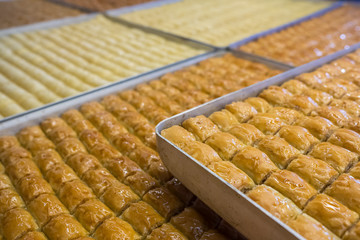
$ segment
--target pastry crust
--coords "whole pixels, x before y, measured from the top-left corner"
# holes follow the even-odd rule
[[[191,156],[198,161],[206,166],[214,162],[222,161],[220,157],[216,151],[209,146],[203,143],[196,141],[192,141],[194,142],[188,142],[179,146],[180,148]]]
[[[206,231],[207,231],[209,227],[207,222],[197,211],[190,207],[184,209],[184,211],[177,215],[171,218],[171,219],[170,223],[178,229],[188,238],[193,240],[198,239],[200,239],[201,235]]]
[[[316,102],[319,106],[326,105],[327,105],[334,100],[333,96],[325,92],[319,90],[313,89],[306,89],[302,94],[309,97]]]
[[[237,119],[240,123],[246,122],[247,121],[257,113],[256,109],[249,104],[249,103],[238,101],[239,102],[234,102],[225,106],[225,109],[232,113]]]
[[[291,172],[287,170],[280,170],[270,175],[270,176],[265,182],[265,184],[273,188],[278,191],[286,197],[293,201],[299,208],[303,208],[303,207],[309,199],[317,193],[315,189],[303,179],[295,173]]]
[[[52,218],[43,228],[43,232],[47,235],[49,239],[63,240],[68,239],[73,239],[87,235],[87,232],[78,221],[74,220],[76,219],[70,215],[66,214],[65,214]]]
[[[38,176],[33,176],[29,175],[31,176],[26,176],[21,179],[17,185],[17,188],[22,197],[27,204],[29,202],[41,194],[48,193],[53,195],[53,191],[50,185],[42,177]]]
[[[286,124],[290,125],[291,124],[299,118],[300,118],[304,115],[303,114],[293,109],[282,107],[274,107],[269,110],[268,113],[278,117]]]
[[[11,148],[15,146],[19,146],[19,143],[16,137],[14,136],[4,136],[0,137],[0,154],[1,154],[5,151],[6,151]]]
[[[33,231],[31,231],[27,233],[19,238],[17,239],[20,240],[45,240],[47,239],[45,235],[41,232]]]
[[[187,240],[187,238],[178,230],[173,226],[170,224],[166,223],[159,227],[157,228],[152,231],[150,235],[148,235],[146,239],[149,240]]]
[[[319,142],[319,140],[312,135],[307,129],[299,126],[288,125],[281,127],[281,128],[276,135],[284,139],[294,147],[298,149],[301,153],[305,154],[310,148]]]
[[[0,175],[0,190],[11,188],[13,188],[13,186],[11,182],[11,181],[8,176],[2,173]],[[1,167],[2,167],[1,163],[0,166]]]
[[[77,153],[69,157],[66,162],[77,174],[80,178],[82,178],[85,172],[90,171],[88,170],[93,169],[100,168],[101,164],[95,157],[89,154],[84,153],[80,152],[81,153]]]
[[[234,155],[239,151],[245,147],[245,145],[239,140],[235,137],[229,133],[222,132],[218,132],[210,136],[205,142],[208,145],[214,149],[219,155],[223,160],[231,160]]]
[[[107,140],[106,140],[100,132],[96,130],[92,130],[88,129],[83,131],[79,134],[79,138],[84,145],[88,150],[92,149],[95,145],[100,144],[108,144]]]
[[[259,184],[271,173],[279,169],[276,166],[270,159],[266,154],[256,148],[249,146],[247,146],[235,155],[232,161],[233,164],[242,170],[252,178],[256,184]]]
[[[229,111],[225,109],[223,109],[223,110],[212,113],[208,118],[218,126],[220,130],[224,131],[228,131],[229,130],[233,127],[239,124],[239,122],[235,116]]]
[[[241,123],[243,124],[239,124],[230,129],[228,132],[236,137],[246,145],[252,145],[258,140],[265,136],[261,131],[254,126],[250,124],[246,123]]]
[[[345,125],[351,120],[351,116],[345,111],[336,107],[330,106],[324,106],[322,107],[317,108],[310,114],[313,116],[320,116],[329,120],[335,125],[339,127],[343,127]]]
[[[9,210],[18,207],[24,207],[24,203],[21,198],[15,190],[11,188],[6,189],[0,190],[0,214],[3,214]]]
[[[53,118],[49,118],[43,121],[42,121],[40,125],[42,129],[45,133],[47,135],[51,132],[52,132],[54,128],[61,126],[67,126],[66,122],[62,119],[57,117],[51,117]]]
[[[134,192],[138,194],[140,196],[142,196],[151,189],[155,188],[159,185],[158,181],[145,172],[143,171],[137,171],[136,173],[132,175],[127,177],[124,182],[125,184],[130,186]]]
[[[360,179],[360,163],[355,164],[351,169],[350,168],[349,174],[355,178],[358,179]]]
[[[356,240],[360,238],[360,223],[357,223],[357,224],[346,232],[343,237],[344,240]]]
[[[320,140],[324,140],[325,139],[331,134],[333,130],[337,129],[337,126],[336,126],[329,120],[325,118],[318,116],[305,116],[303,117],[298,119],[294,124],[295,125],[300,126],[305,128],[314,136]]]
[[[271,86],[267,89],[262,91],[258,96],[264,99],[270,104],[274,106],[286,106],[293,95],[293,94],[288,91],[287,89],[277,86]]]
[[[274,216],[283,222],[286,223],[301,213],[301,210],[289,199],[285,197],[277,191],[270,187],[265,185],[259,185],[247,193],[247,196],[266,210]]]
[[[107,161],[103,162],[104,167],[105,167],[110,170],[113,175],[118,179],[122,181],[123,181],[130,175],[132,175],[139,171],[142,171],[140,167],[134,162],[128,158],[124,156],[120,156],[113,159],[105,160]]]
[[[122,219],[130,223],[136,231],[140,233],[143,236],[148,235],[151,231],[159,226],[164,222],[164,218],[159,215],[150,205],[142,201],[139,202],[130,204],[130,206],[125,210],[121,216]]]
[[[250,97],[245,100],[245,103],[247,103],[254,107],[258,113],[264,113],[269,111],[272,107],[265,99],[258,97]]]
[[[70,167],[62,162],[63,163],[60,163],[55,165],[46,172],[45,176],[48,181],[52,187],[57,193],[61,187],[66,183],[73,180],[78,179],[78,177]]]
[[[348,174],[342,174],[326,189],[324,193],[334,198],[352,210],[358,213],[359,215],[360,211],[360,180],[355,179],[355,178]]]
[[[11,210],[6,212],[2,217],[1,224],[2,229],[2,233],[5,238],[5,239],[14,240],[21,236],[23,234],[28,231],[33,231],[38,229],[37,225],[32,217],[29,212],[22,208],[15,208]]]
[[[65,159],[76,153],[81,152],[85,153],[87,152],[84,146],[78,139],[74,138],[66,138],[58,144],[57,144],[56,148],[60,155]]]
[[[48,149],[48,150],[41,151],[37,153],[33,159],[34,161],[43,173],[45,173],[55,166],[55,165],[63,162],[62,158],[60,156],[56,151],[52,149]]]
[[[18,146],[13,146],[0,154],[0,158],[2,163],[6,167],[11,164],[13,164],[17,163],[17,161],[24,159],[31,159],[31,154],[26,150],[22,147]]]
[[[314,148],[310,151],[309,155],[315,158],[321,159],[329,164],[340,173],[344,172],[345,171],[356,161],[357,161],[358,155],[346,149],[332,144],[328,142],[323,142],[314,146]]]
[[[342,147],[351,151],[355,153],[360,154],[360,134],[348,129],[338,129],[332,134],[328,140],[328,142],[329,142],[335,145]]]
[[[68,210],[66,208],[58,199],[55,195],[46,193],[39,196],[30,202],[27,206],[29,210],[32,214],[40,226],[41,227],[43,227],[45,223],[47,223],[51,218],[61,214],[68,214]]]
[[[318,191],[322,190],[327,184],[337,176],[338,176],[338,172],[332,167],[324,161],[318,159],[303,155],[299,155],[288,165],[287,170],[294,172],[304,179]]]
[[[86,172],[83,177],[82,179],[94,192],[97,196],[100,196],[108,187],[112,185],[116,182],[118,181],[107,169],[103,168],[99,168],[95,169],[92,169]]]
[[[125,209],[129,204],[138,200],[139,200],[139,196],[136,195],[131,189],[131,188],[119,182],[114,182],[111,186],[107,188],[99,198],[102,201],[117,215]]]
[[[280,118],[273,114],[267,113],[261,113],[257,114],[251,119],[246,123],[251,124],[258,128],[258,129],[266,135],[270,135],[274,134],[285,124]]]
[[[257,148],[263,152],[280,168],[285,168],[290,160],[294,157],[300,154],[300,153],[297,149],[293,147],[283,139],[279,137],[275,136],[266,136],[260,140],[256,145]]]
[[[182,124],[184,128],[193,133],[198,140],[202,142],[203,142],[210,136],[215,133],[220,131],[218,127],[208,118],[202,115],[196,117],[185,120]]]
[[[208,166],[209,169],[239,190],[242,191],[246,191],[244,190],[251,189],[255,185],[252,179],[245,173],[230,162],[226,161],[219,161],[221,162],[216,162]]]
[[[115,217],[111,217],[103,222],[96,230],[94,233],[93,237],[97,240],[136,240],[141,239],[141,238],[138,233],[136,233],[129,223],[120,219],[120,218]]]
[[[74,215],[86,230],[92,233],[100,223],[104,220],[113,216],[114,216],[113,212],[106,206],[100,201],[97,199],[90,199],[77,207],[74,213]]]
[[[299,95],[294,95],[288,99],[288,103],[287,103],[282,106],[286,106],[292,108],[301,112],[306,115],[310,114],[312,111],[318,107],[318,104],[311,98],[307,96]]]
[[[333,106],[337,108],[345,110],[347,113],[353,117],[359,117],[360,115],[360,105],[357,103],[351,100],[341,99],[334,99],[330,104],[330,106]]]
[[[342,98],[342,99],[355,101],[356,102],[359,104],[360,104],[360,90],[356,90],[356,91],[346,93]]]
[[[160,187],[151,190],[143,196],[143,200],[152,206],[156,211],[160,213],[160,215],[166,219],[170,218],[173,215],[181,209],[184,205],[180,200],[180,199],[173,194],[165,187]]]
[[[122,157],[122,154],[109,144],[96,144],[90,151],[90,153],[96,157],[101,163],[105,163],[109,160],[114,159],[120,157]]]
[[[53,128],[47,129],[47,135],[56,145],[60,143],[62,141],[67,138],[77,138],[77,135],[74,130],[73,130],[67,125],[60,125],[62,126],[57,126]]]
[[[176,125],[162,131],[161,134],[163,137],[176,144],[188,142],[197,140],[193,134],[182,127],[177,125]]]
[[[342,236],[345,231],[356,222],[359,216],[356,212],[352,211],[342,204],[333,198],[328,196],[325,194],[319,194],[312,200],[308,203],[304,210],[305,213],[311,216],[321,223],[330,230],[338,236]]]
[[[58,194],[59,198],[64,205],[68,208],[71,213],[76,209],[76,207],[80,205],[80,204],[88,199],[92,199],[96,197],[95,196],[91,189],[85,185],[82,181],[78,180],[75,180],[64,183],[58,192]]]
[[[15,185],[17,185],[18,181],[22,178],[28,175],[38,176],[42,176],[40,171],[32,160],[27,158],[23,158],[16,161],[17,162],[6,166],[6,171],[8,175],[14,184]]]
[[[194,197],[194,195],[180,182],[177,178],[173,178],[173,179],[167,182],[165,186],[168,189],[180,199],[185,205],[189,204]]]
[[[283,88],[284,88],[293,94],[298,95],[299,95],[305,92],[305,91],[310,88],[307,85],[300,81],[295,79],[294,79],[287,81],[280,86]]]
[[[305,238],[308,239],[317,239],[338,240],[340,239],[324,226],[320,223],[306,214],[300,214],[296,219],[289,222],[288,223],[289,226]]]

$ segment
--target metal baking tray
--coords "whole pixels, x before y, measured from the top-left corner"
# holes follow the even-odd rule
[[[336,2],[329,6],[329,7],[322,9],[304,17],[300,18],[290,22],[277,27],[272,28],[253,35],[243,39],[235,42],[229,45],[230,48],[235,50],[239,47],[247,43],[258,39],[259,38],[278,32],[292,26],[296,25],[300,23],[323,15],[326,13],[331,11],[344,5],[344,3],[342,2]]]
[[[216,49],[210,46],[206,46],[206,45],[189,40],[183,40],[176,37],[165,34],[161,34],[145,27],[138,27],[131,24],[124,23],[105,16],[107,18],[112,21],[132,28],[136,28],[148,33],[161,36],[171,41],[177,42],[186,45],[191,46],[198,49],[203,49],[204,53],[182,60],[142,73],[131,77],[118,79],[121,82],[125,82],[140,78],[148,74],[152,73],[156,71],[165,69],[187,61],[197,60],[199,58],[206,57],[209,53],[213,53]],[[32,24],[26,25],[25,26],[15,27],[3,30],[0,30],[0,38],[7,35],[20,33],[32,31],[41,30],[59,27],[83,22],[88,21],[102,14],[96,13],[89,14],[73,17]],[[55,103],[61,103],[78,96],[80,96],[92,93],[98,89],[102,89],[104,86],[109,87],[116,86],[119,81],[98,87],[88,91],[83,92],[75,96],[69,97],[59,101]],[[30,112],[36,111],[51,106],[55,104],[51,103],[38,108],[31,109],[22,113],[1,119],[0,124],[6,121],[16,118]]]
[[[186,119],[200,115],[208,116],[214,112],[224,108],[228,104],[251,97],[256,96],[264,89],[272,85],[279,85],[302,73],[311,71],[350,52],[360,47],[360,44],[357,45],[293,69],[248,87],[229,94],[184,112],[160,122],[156,127],[156,134],[158,146],[158,151],[162,160],[173,175],[178,178],[181,182],[201,200],[211,208],[226,221],[246,237],[250,239],[276,239],[280,240],[297,239],[304,239],[292,229],[274,217],[244,194],[209,170],[209,169],[165,138],[160,135],[161,131],[175,125],[181,125]]]
[[[151,81],[167,73],[170,73],[198,63],[203,60],[214,57],[218,57],[230,52],[236,56],[242,58],[265,64],[272,68],[286,71],[292,68],[288,66],[271,61],[267,61],[260,58],[244,55],[231,51],[220,50],[208,53],[186,60],[177,63],[139,76],[130,78],[126,80],[94,89],[76,96],[70,97],[57,102],[42,106],[42,107],[30,110],[26,112],[11,116],[0,121],[0,136],[7,135],[12,135],[24,127],[37,124],[48,117],[57,116],[69,109],[80,107],[83,104],[90,101],[96,101],[101,99],[105,96],[133,88],[139,84]]]

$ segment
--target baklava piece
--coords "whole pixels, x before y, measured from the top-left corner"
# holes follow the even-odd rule
[[[75,239],[80,237],[85,236],[88,234],[86,230],[83,227],[75,218],[70,215],[66,214],[65,214],[52,218],[42,229],[49,239]]]
[[[5,238],[6,239],[10,240],[14,240],[18,238],[22,235],[29,231],[33,231],[38,229],[38,227],[34,220],[29,212],[22,208],[15,208],[10,210],[3,214],[1,221],[2,234]]]
[[[188,142],[185,144],[181,144],[180,148],[195,159],[206,166],[207,166],[215,162],[222,161],[222,160],[216,151],[208,145],[197,141],[192,141],[194,142]]]
[[[169,223],[165,223],[160,227],[157,228],[152,231],[150,235],[147,236],[146,240],[161,240],[168,239],[181,240],[185,240],[189,239],[182,234],[182,233]]]
[[[325,106],[317,108],[310,114],[313,116],[319,116],[325,118],[329,120],[335,125],[339,127],[343,127],[345,125],[352,119],[350,115],[345,111],[336,107],[330,106]]]
[[[295,125],[300,126],[305,128],[314,136],[320,140],[324,140],[325,139],[331,134],[333,130],[337,129],[337,126],[336,126],[329,120],[325,118],[318,116],[305,116],[303,117],[298,119],[294,124]]]
[[[176,125],[162,131],[161,134],[162,136],[175,144],[183,143],[193,141],[197,140],[193,134],[182,127],[180,126]]]
[[[6,171],[9,177],[15,185],[17,185],[19,180],[24,177],[28,175],[37,176],[41,177],[42,176],[40,171],[32,160],[27,158],[22,158],[24,159],[20,159],[14,163],[10,164],[6,166]]]
[[[219,155],[223,160],[231,160],[234,155],[239,151],[245,147],[245,146],[242,142],[232,135],[228,133],[223,132],[219,132],[210,136],[205,142],[208,145],[214,149]]]
[[[53,194],[53,191],[50,185],[42,177],[38,176],[33,176],[29,175],[31,176],[26,176],[21,179],[17,185],[18,190],[25,202],[29,202],[40,195],[46,193]]]
[[[77,174],[81,179],[85,173],[91,169],[101,168],[100,167],[101,165],[97,158],[89,154],[80,152],[75,154],[68,158],[66,162]]]
[[[86,149],[82,143],[76,138],[66,138],[58,144],[57,144],[56,148],[60,155],[65,159],[77,153],[81,152],[85,153],[87,152]]]
[[[273,188],[278,191],[286,197],[293,201],[299,208],[303,208],[307,201],[318,192],[315,189],[303,179],[295,173],[287,170],[281,170],[271,174],[269,178],[265,182],[265,184]]]
[[[334,99],[330,104],[330,106],[333,106],[337,108],[345,110],[348,114],[355,118],[360,116],[360,105],[357,103],[353,101],[344,99]]]
[[[246,123],[241,123],[243,124],[239,124],[230,129],[228,132],[236,137],[246,145],[252,145],[257,141],[264,137],[265,135],[258,129],[254,126],[250,124]]]
[[[28,232],[24,235],[23,235],[19,238],[17,239],[20,240],[45,240],[47,239],[45,235],[41,232],[35,231],[32,231]]]
[[[342,236],[346,230],[356,222],[359,216],[356,212],[352,211],[342,204],[333,198],[325,194],[319,194],[312,200],[308,203],[304,210],[304,212],[314,218],[338,236]]]
[[[230,162],[226,161],[219,161],[221,162],[216,162],[208,166],[209,169],[229,183],[237,189],[241,191],[244,191],[250,189],[255,185],[252,179],[245,173]]]
[[[293,95],[293,94],[286,89],[278,86],[271,86],[267,89],[262,91],[258,96],[264,99],[269,103],[274,106],[287,106],[289,102],[289,101]]]
[[[235,155],[232,161],[233,164],[242,170],[253,179],[256,184],[260,184],[268,175],[278,169],[274,163],[270,159],[267,155],[258,149],[250,146],[247,146]]]
[[[158,181],[145,172],[143,171],[137,171],[136,173],[127,177],[124,182],[125,184],[130,186],[134,192],[138,194],[140,196],[142,196],[151,189],[155,188],[159,185]]]
[[[182,123],[183,127],[195,135],[195,136],[199,141],[203,142],[210,136],[215,133],[220,131],[218,127],[208,118],[202,115],[192,118],[186,120]]]
[[[256,109],[249,104],[249,103],[238,101],[239,102],[234,102],[225,106],[225,109],[232,113],[237,119],[240,123],[246,122],[247,121],[257,113]]]
[[[82,179],[93,191],[97,196],[99,196],[109,187],[115,183],[113,182],[117,182],[117,180],[107,169],[103,168],[98,168],[96,169],[92,169],[86,172],[83,177]]]
[[[55,192],[58,192],[61,187],[66,183],[73,180],[78,179],[78,177],[75,173],[69,166],[62,162],[63,163],[56,164],[45,173],[45,176],[49,183],[51,185]]]
[[[239,122],[235,116],[229,111],[225,109],[223,109],[223,110],[212,113],[208,118],[218,126],[220,130],[224,131],[228,131],[229,130],[233,127],[239,124]]]
[[[262,207],[269,212],[274,216],[283,222],[286,223],[292,219],[296,219],[294,218],[301,213],[301,210],[289,199],[285,197],[277,191],[270,187],[265,185],[259,185],[247,193],[247,196]]]
[[[356,240],[360,238],[360,223],[359,221],[356,225],[351,228],[344,234],[343,239],[344,240]]]
[[[291,124],[299,118],[303,116],[303,114],[293,109],[281,107],[274,107],[267,112],[280,118],[284,123],[289,125]]]
[[[247,103],[251,105],[251,106],[255,108],[258,113],[264,113],[269,111],[272,107],[265,99],[258,97],[250,97],[245,100],[245,103]]]
[[[253,125],[266,135],[270,135],[274,134],[285,124],[280,118],[273,114],[267,113],[261,113],[257,114],[246,123]]]
[[[329,142],[335,145],[342,147],[351,151],[355,153],[360,154],[360,134],[348,129],[338,129],[332,134],[328,140],[328,142]]]
[[[1,215],[13,208],[19,207],[24,207],[25,205],[23,201],[16,191],[14,189],[10,188],[8,189],[6,189],[0,190],[0,213]]]

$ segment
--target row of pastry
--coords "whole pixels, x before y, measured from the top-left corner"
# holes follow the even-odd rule
[[[5,187],[21,197],[22,201],[17,207],[23,209],[24,215],[32,216],[20,226],[12,223],[4,224],[13,220],[7,214],[13,207],[10,194],[0,194],[2,226],[11,226],[11,228],[2,227],[0,233],[7,239],[15,239],[37,231],[44,233],[50,239],[57,239],[61,236],[73,239],[89,236],[96,239],[111,239],[115,236],[119,236],[123,239],[135,239],[139,238],[158,239],[174,236],[180,239],[225,239],[215,228],[228,229],[227,224],[214,214],[209,215],[210,210],[193,196],[177,179],[173,178],[163,164],[156,151],[155,126],[161,120],[233,90],[241,88],[252,83],[249,79],[257,73],[257,77],[253,82],[261,81],[280,72],[268,68],[264,65],[237,58],[231,55],[204,60],[197,65],[164,76],[147,84],[138,85],[135,90],[130,90],[106,97],[100,102],[85,103],[79,110],[69,110],[60,117],[46,119],[38,126],[32,126],[19,131],[17,136],[0,137],[0,160],[5,167],[5,179],[12,182],[11,186]]]
[[[319,17],[314,18],[283,30],[279,32],[262,37],[239,48],[244,51],[252,53],[292,65],[298,66],[348,47],[358,42],[360,32],[359,27],[360,22],[357,17],[360,13],[360,8],[356,6],[345,5],[329,12]]]
[[[0,113],[4,118],[15,114],[72,96],[99,86],[114,82],[145,72],[200,54],[203,50],[194,48],[175,41],[171,41],[159,36],[115,23],[103,17],[97,17],[89,21],[57,28],[11,35],[0,38],[0,50],[1,54],[0,61],[0,96],[1,102]]]
[[[358,239],[360,226],[359,217],[360,211],[359,207],[360,191],[359,168],[360,141],[359,120],[360,112],[359,93],[360,89],[358,69],[360,65],[360,51],[358,50],[309,73],[304,73],[280,86],[272,86],[260,93],[258,97],[254,97],[227,105],[225,109],[212,113],[208,118],[202,115],[185,120],[182,125],[163,130],[162,135],[167,138],[225,180],[243,192],[265,209],[308,239],[339,239]]]
[[[255,34],[281,25],[297,19],[329,6],[329,2],[315,2],[282,0],[270,1],[260,0],[248,2],[249,1],[229,0],[224,1],[216,0],[212,0],[204,2],[200,0],[185,0],[153,8],[137,11],[119,16],[127,20],[163,30],[169,32],[208,43],[218,46],[225,46]]]
[[[14,1],[0,1],[0,29],[4,29],[24,25],[61,18],[77,16],[83,13],[78,10],[70,8],[60,4],[56,4],[46,0],[18,0]]]

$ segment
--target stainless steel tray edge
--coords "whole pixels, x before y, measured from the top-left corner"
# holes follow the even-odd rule
[[[187,154],[161,135],[161,131],[174,125],[179,125],[185,120],[202,114],[207,116],[216,111],[224,108],[224,106],[234,101],[246,99],[245,98],[258,95],[262,90],[272,85],[278,85],[302,73],[313,70],[323,65],[359,48],[360,44],[357,45],[293,69],[251,86],[229,94],[169,118],[159,123],[156,127],[156,134],[158,145],[158,150],[162,160],[173,175],[179,179],[184,185],[222,217],[245,236],[251,239],[303,239],[301,236],[275,218],[270,218],[268,213],[263,210],[259,205],[250,200],[245,195],[217,176],[210,171],[202,164]],[[203,190],[202,186],[208,186]]]
[[[295,20],[276,27],[263,31],[230,44],[228,48],[234,49],[251,41],[253,41],[259,38],[273,33],[278,32],[287,28],[298,24],[305,21],[321,16],[330,11],[340,7],[344,5],[344,3],[342,2],[337,2],[330,5],[330,6],[320,10],[308,15]]]

